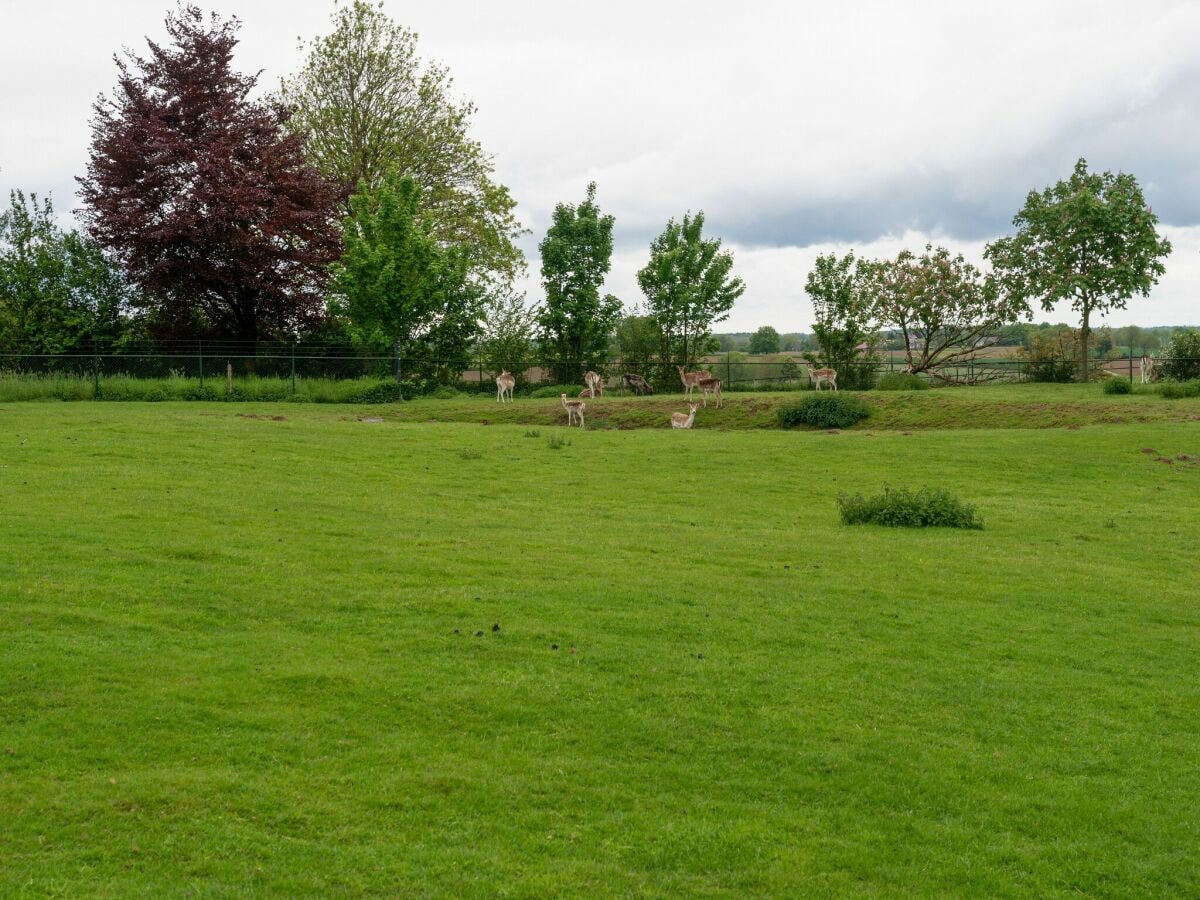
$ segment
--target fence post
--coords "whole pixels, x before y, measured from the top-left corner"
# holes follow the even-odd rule
[[[477,350],[478,378],[478,384],[479,392],[483,393],[484,390],[482,350]]]
[[[296,392],[296,380],[295,357],[295,340],[294,338],[291,347],[291,392],[294,396]]]
[[[202,339],[198,343],[199,378],[201,390],[204,385],[203,345],[202,347]]]
[[[1133,349],[1131,344],[1130,348],[1130,352],[1128,364],[1128,372],[1129,382],[1132,384],[1134,380],[1133,373]]]
[[[99,375],[99,360],[98,349],[93,341],[93,370],[94,392],[94,399],[98,399],[100,394]]]
[[[726,365],[726,384],[732,385],[731,374],[731,361],[730,363],[731,351],[727,350]]]

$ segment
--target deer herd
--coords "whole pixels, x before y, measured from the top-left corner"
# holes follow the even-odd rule
[[[584,428],[585,400],[604,396],[604,377],[590,369],[584,376],[585,387],[576,398],[569,398],[565,392],[560,394],[560,401],[568,416],[568,427],[573,426],[577,419],[580,429]],[[711,393],[718,409],[723,407],[722,380],[703,370],[688,372],[685,366],[677,366],[683,388],[684,395],[690,402],[696,389],[700,390],[704,409]],[[512,401],[516,378],[505,369],[495,379],[497,390],[497,402]],[[830,368],[814,368],[809,370],[809,377],[819,392],[823,383],[837,391],[837,372]],[[641,375],[627,373],[622,376],[623,384],[636,395],[653,394],[653,389]],[[691,429],[699,405],[689,402],[689,413],[672,413],[670,422],[673,429]]]

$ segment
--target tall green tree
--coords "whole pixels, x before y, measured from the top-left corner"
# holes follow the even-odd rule
[[[681,221],[671,219],[664,230],[651,244],[649,262],[636,276],[645,297],[649,314],[654,320],[660,335],[660,362],[666,367],[682,365],[692,369],[698,356],[707,351],[712,338],[711,325],[726,319],[735,302],[746,291],[741,277],[732,276],[733,258],[729,251],[722,251],[720,239],[703,237],[704,213],[699,211],[695,216],[685,215]]]
[[[1157,234],[1158,219],[1147,205],[1136,177],[1126,173],[1089,173],[1086,160],[1080,158],[1070,178],[1044,190],[1029,192],[1024,206],[1013,219],[1017,234],[989,243],[984,255],[992,264],[1001,287],[1013,304],[1039,302],[1045,311],[1066,300],[1081,317],[1079,371],[1082,381],[1089,378],[1089,351],[1092,317],[1125,308],[1130,297],[1147,295],[1165,271],[1162,261],[1171,252],[1170,242]]]
[[[874,303],[870,288],[874,270],[870,262],[857,259],[852,251],[841,257],[834,254],[823,254],[817,257],[812,270],[808,273],[805,290],[813,306],[814,316],[813,335],[820,348],[818,353],[806,353],[809,362],[836,369],[839,385],[852,389],[865,389],[872,386],[877,362],[878,336],[874,321]]]
[[[774,327],[768,325],[761,327],[752,334],[749,343],[749,351],[753,354],[771,354],[780,352],[781,346],[781,338],[778,332]]]
[[[879,325],[899,332],[909,371],[940,376],[937,370],[941,367],[972,358],[982,349],[997,344],[1001,328],[1016,321],[1029,310],[1020,298],[999,294],[992,279],[986,277],[960,253],[952,255],[947,248],[927,245],[921,256],[904,249],[895,259],[874,263],[870,268],[870,290],[874,299],[875,318]]]
[[[610,270],[613,245],[614,216],[602,214],[596,202],[596,184],[588,184],[585,200],[577,206],[560,202],[554,210],[552,223],[539,247],[542,262],[541,273],[546,297],[539,316],[539,332],[543,351],[552,357],[551,365],[558,383],[580,383],[585,370],[603,367],[612,333],[621,313],[621,304],[614,295],[600,293],[605,277]]]
[[[446,67],[420,59],[417,34],[394,22],[381,7],[357,0],[334,11],[332,32],[300,46],[307,54],[302,70],[282,83],[280,98],[293,113],[288,126],[304,140],[305,154],[324,175],[342,186],[346,196],[361,183],[375,189],[393,171],[413,179],[422,189],[422,211],[427,215],[434,235],[443,242],[460,244],[468,250],[472,276],[478,280],[509,283],[524,269],[524,256],[515,242],[524,232],[515,214],[516,203],[505,186],[495,180],[494,160],[470,134],[475,104],[455,98],[453,80]]]
[[[344,221],[345,255],[334,268],[335,310],[347,318],[356,341],[375,346],[394,346],[402,358],[416,363],[399,374],[443,381],[454,380],[469,364],[469,347],[478,330],[482,299],[479,287],[470,280],[467,255],[456,247],[444,247],[438,240],[420,205],[421,189],[412,178],[391,174],[376,189],[364,184],[351,199],[352,213]]]
[[[97,244],[73,230],[64,232],[56,223],[52,200],[17,191],[11,192],[9,208],[0,213],[0,347],[19,352],[50,354],[72,352],[92,346],[110,348],[124,337],[129,324],[128,313],[135,297],[115,264],[107,258]]]
[[[621,361],[621,369],[623,373],[633,373],[648,378],[653,377],[654,359],[659,349],[659,333],[653,318],[645,314],[636,307],[631,313],[623,317],[616,329],[614,344]]]

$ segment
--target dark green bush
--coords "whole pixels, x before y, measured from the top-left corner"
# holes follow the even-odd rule
[[[842,523],[846,525],[871,524],[895,527],[946,527],[970,529],[979,529],[983,527],[974,507],[959,500],[944,490],[925,488],[914,491],[906,489],[893,489],[885,485],[882,493],[870,496],[839,494],[837,501]]]
[[[881,391],[904,391],[927,390],[931,387],[926,380],[915,374],[901,373],[889,373],[881,376],[876,383],[875,389]]]
[[[350,398],[350,402],[366,404],[392,403],[402,399],[402,387],[394,381],[380,381],[361,388]]]
[[[1168,399],[1178,399],[1200,397],[1200,379],[1181,382],[1170,382],[1162,384],[1158,389],[1161,396]]]
[[[530,398],[536,399],[559,398],[560,394],[566,393],[569,398],[575,398],[583,386],[557,385],[544,385],[531,390],[529,394]]]
[[[222,400],[224,396],[223,391],[219,390],[216,386],[210,383],[202,385],[196,384],[185,387],[180,393],[180,399],[190,401],[217,401]]]
[[[1102,390],[1105,394],[1112,395],[1121,395],[1133,393],[1133,386],[1131,382],[1124,378],[1118,377],[1114,377],[1103,381]]]
[[[778,414],[781,428],[787,429],[802,425],[818,428],[846,428],[870,416],[870,411],[866,404],[857,397],[830,391],[814,393],[801,400],[781,407]]]
[[[458,399],[465,395],[454,387],[447,385],[441,385],[434,389],[429,396],[435,399],[447,400],[452,399]]]

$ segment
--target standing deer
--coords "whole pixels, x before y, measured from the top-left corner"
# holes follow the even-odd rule
[[[1143,385],[1154,380],[1157,376],[1156,368],[1153,358],[1143,354],[1140,361],[1140,380]]]
[[[681,365],[676,367],[680,375],[684,390],[684,396],[690,398],[693,389],[698,385],[700,381],[713,378],[711,373],[703,370],[692,372],[687,372],[684,366]]]
[[[698,408],[697,404],[691,403],[689,406],[690,411],[687,415],[677,412],[672,414],[671,419],[671,425],[673,429],[691,429],[696,412]]]
[[[809,373],[810,380],[814,383],[817,391],[821,391],[821,385],[823,382],[831,386],[834,391],[838,391],[837,384],[837,374],[835,370],[831,368],[810,368]]]
[[[712,377],[700,380],[696,385],[701,389],[705,408],[707,408],[707,398],[710,393],[714,394],[719,409],[723,406],[722,383],[719,378]]]
[[[626,373],[621,376],[627,388],[636,394],[653,394],[653,390],[650,384],[640,375],[632,373]]]
[[[512,396],[515,385],[515,377],[506,370],[502,370],[501,374],[497,376],[495,380],[497,387],[497,402],[503,402],[506,395],[510,403],[513,398]]]
[[[603,379],[599,374],[593,371],[587,371],[584,376],[584,380],[587,387],[590,392],[589,396],[593,397],[598,396],[603,396]]]
[[[573,424],[575,417],[579,418],[579,428],[584,429],[584,417],[585,403],[581,400],[569,400],[564,392],[559,395],[563,406],[568,413],[568,428]]]

